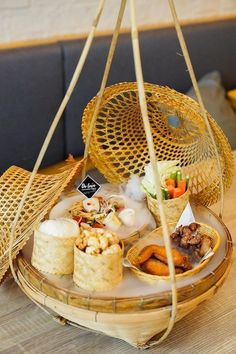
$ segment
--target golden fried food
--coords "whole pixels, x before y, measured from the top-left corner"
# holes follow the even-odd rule
[[[155,244],[151,244],[143,248],[136,259],[133,262],[134,265],[137,266],[144,263],[145,262],[153,256],[157,259],[165,263],[166,264],[168,263],[167,260],[166,250],[164,246],[160,246]],[[188,269],[192,269],[192,266],[188,259],[188,257],[182,254],[177,250],[176,249],[172,249],[172,253],[174,265],[177,267],[181,267],[187,270]]]
[[[189,260],[188,257],[189,256],[184,255],[181,253],[176,249],[172,249],[172,254],[173,260],[175,267],[181,267],[185,269],[186,270],[192,269],[192,265]],[[167,258],[166,251],[165,247],[159,247],[159,248],[158,252],[154,252],[154,257],[167,264],[168,263]]]
[[[159,260],[158,260],[154,258],[150,258],[142,264],[142,270],[146,272],[153,275],[164,276],[168,276],[169,274],[169,269],[167,265]],[[177,274],[183,273],[183,269],[179,268],[175,268],[176,275]]]

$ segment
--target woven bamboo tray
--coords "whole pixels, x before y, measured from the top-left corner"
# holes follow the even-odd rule
[[[71,282],[67,283],[59,282],[57,278],[51,277],[36,270],[30,263],[30,254],[28,257],[26,248],[17,258],[17,266],[25,280],[31,284],[34,288],[48,296],[65,304],[81,309],[101,312],[106,313],[119,313],[150,310],[166,306],[171,304],[171,292],[168,283],[162,291],[158,290],[158,285],[149,285],[136,279],[129,270],[125,270],[128,274],[127,283],[124,284],[124,288],[120,288],[120,294],[113,292],[109,292],[101,294],[82,291],[76,287],[71,287]],[[197,275],[188,279],[189,281],[177,282],[178,290],[178,299],[180,302],[193,299],[202,294],[217,282],[222,277],[230,263],[232,251],[232,242],[229,232],[220,219],[217,218],[207,207],[193,206],[197,219],[203,222],[207,222],[217,229],[221,236],[222,242],[219,251],[209,263],[209,269],[205,269]],[[134,291],[121,296],[126,287],[132,287],[132,283],[130,283],[132,276],[135,280],[134,286],[138,287],[139,294]]]
[[[27,279],[24,274],[23,275],[19,269],[18,274],[25,292],[29,296],[34,300],[45,306],[63,318],[58,318],[63,324],[67,323],[71,325],[77,325],[85,327],[107,335],[121,339],[136,347],[143,348],[149,347],[152,342],[148,340],[155,340],[155,336],[166,328],[169,320],[169,315],[171,308],[164,303],[160,307],[153,310],[148,310],[129,313],[105,313],[101,311],[96,311],[92,308],[88,310],[82,309],[62,302],[48,295],[34,287]],[[223,284],[229,272],[231,262],[229,262],[222,275],[219,279],[206,289],[199,295],[191,299],[179,299],[178,304],[178,312],[176,321],[180,320],[196,308],[200,304],[204,301],[210,299],[218,290]]]

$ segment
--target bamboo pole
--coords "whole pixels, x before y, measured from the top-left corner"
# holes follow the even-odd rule
[[[91,120],[90,125],[88,129],[88,133],[86,139],[84,154],[84,161],[85,161],[82,172],[82,180],[85,178],[86,170],[87,159],[89,151],[89,147],[92,135],[93,129],[99,110],[104,92],[109,74],[111,65],[116,47],[122,21],[125,8],[127,0],[121,0],[121,3],[115,28],[113,34],[111,43],[107,59],[103,76],[101,84],[99,91],[97,95],[97,99],[96,103]]]
[[[97,8],[95,16],[93,21],[92,26],[87,39],[80,58],[77,65],[66,93],[63,99],[55,116],[45,139],[38,156],[28,182],[25,188],[24,193],[20,202],[17,210],[16,215],[12,223],[10,234],[9,247],[9,251],[8,255],[10,268],[13,276],[17,284],[21,287],[20,283],[14,270],[12,256],[12,250],[14,241],[14,237],[16,228],[23,206],[28,195],[33,182],[36,175],[41,164],[43,158],[46,152],[55,130],[67,104],[75,87],[80,75],[87,57],[90,48],[95,34],[96,29],[98,24],[105,4],[105,0],[100,0]]]
[[[136,14],[135,0],[130,0],[131,26],[131,30],[133,51],[136,77],[138,86],[139,100],[141,112],[142,116],[146,135],[150,158],[152,168],[155,181],[155,189],[159,207],[161,223],[163,228],[163,236],[166,249],[171,283],[172,295],[172,306],[170,318],[167,329],[163,335],[156,341],[151,342],[148,346],[153,346],[158,344],[162,342],[168,335],[172,329],[174,325],[177,313],[177,295],[176,286],[175,269],[172,255],[171,251],[171,247],[168,228],[162,200],[161,185],[160,178],[158,170],[152,135],[148,115],[146,98],[145,95],[143,78],[141,61],[137,27]]]
[[[193,86],[200,108],[201,114],[204,119],[207,129],[209,135],[212,142],[215,153],[216,154],[218,171],[220,179],[220,207],[219,216],[221,219],[223,215],[224,201],[224,191],[222,171],[221,166],[219,154],[217,148],[211,128],[209,122],[199,88],[194,71],[189,54],[183,34],[181,28],[174,3],[174,0],[168,0],[173,19],[175,26],[176,31],[179,41],[183,54],[188,70]]]

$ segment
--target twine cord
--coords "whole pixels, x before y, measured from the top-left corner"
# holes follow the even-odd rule
[[[174,3],[174,0],[168,0],[176,31],[179,41],[183,54],[187,67],[192,83],[199,105],[201,114],[204,119],[207,130],[213,145],[213,148],[216,156],[217,166],[218,171],[220,178],[220,205],[219,216],[221,219],[223,215],[224,203],[224,193],[223,176],[223,172],[222,172],[220,159],[217,147],[207,115],[199,88],[194,71],[186,44],[181,28]]]
[[[171,283],[172,295],[172,307],[168,324],[167,328],[163,335],[156,341],[150,343],[150,347],[156,345],[162,342],[168,335],[171,331],[174,325],[177,312],[177,293],[176,286],[175,269],[172,255],[171,251],[171,247],[168,228],[163,204],[162,201],[161,185],[159,173],[158,171],[151,128],[148,116],[147,105],[144,88],[140,51],[139,45],[137,25],[136,16],[136,6],[135,0],[130,0],[131,26],[131,30],[133,51],[135,68],[136,77],[138,88],[140,107],[141,112],[147,141],[151,164],[153,172],[155,182],[155,190],[158,202],[159,209],[160,213],[161,224],[163,229],[163,235],[166,251]]]

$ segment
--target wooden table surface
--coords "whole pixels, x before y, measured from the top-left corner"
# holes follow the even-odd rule
[[[0,288],[0,353],[9,354],[27,353],[38,354],[50,353],[61,354],[73,353],[92,354],[110,353],[117,354],[129,354],[140,353],[140,350],[132,347],[124,341],[68,326],[62,326],[54,321],[26,297],[17,286],[12,279],[8,279]],[[192,312],[179,322],[175,324],[174,329],[165,342],[157,347],[149,349],[147,353],[199,354],[236,353],[236,264],[235,260],[236,228],[236,175],[232,186],[225,197],[224,221],[231,233],[234,244],[233,265],[229,275],[224,285],[212,299],[203,303]],[[217,206],[213,206],[212,210],[217,211]]]

